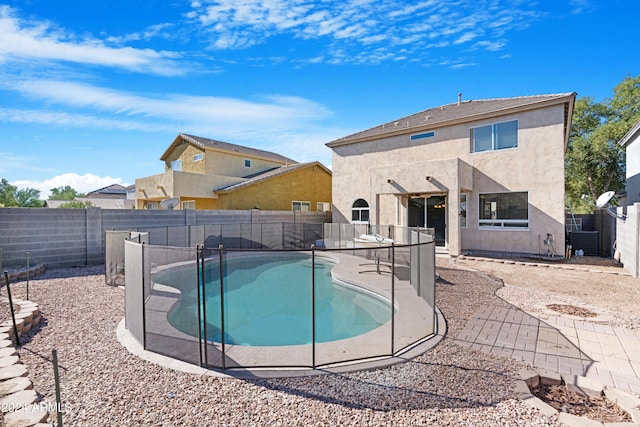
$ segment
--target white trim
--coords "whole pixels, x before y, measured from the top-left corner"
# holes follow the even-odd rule
[[[491,152],[498,151],[517,149],[520,145],[519,130],[520,130],[519,121],[518,119],[514,119],[510,120],[506,120],[497,122],[493,122],[485,125],[469,127],[470,149],[470,154]],[[512,122],[516,122],[517,127],[516,132],[516,141],[517,143],[515,147],[496,148],[496,139],[495,137],[494,126],[505,123],[509,123]],[[491,127],[491,149],[487,150],[477,151],[475,148],[475,138],[472,137],[472,130],[480,128],[487,127]]]

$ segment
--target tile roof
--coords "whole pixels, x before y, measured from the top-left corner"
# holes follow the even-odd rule
[[[475,100],[465,100],[428,109],[342,138],[325,144],[331,147],[358,142],[369,139],[375,139],[397,134],[401,134],[442,127],[449,124],[477,120],[494,116],[508,114],[514,111],[539,108],[545,106],[568,102],[572,103],[576,96],[576,92],[554,94]]]
[[[256,157],[291,164],[297,163],[296,161],[276,153],[220,141],[181,133],[177,137],[166,151],[161,158],[161,160],[165,160],[168,155],[179,142],[180,139],[184,140],[202,148],[209,148],[222,151],[231,152],[252,157]]]
[[[253,185],[271,178],[309,167],[313,165],[317,165],[326,170],[330,174],[332,174],[330,170],[323,166],[320,162],[315,161],[313,162],[295,164],[274,168],[263,172],[246,176],[247,180],[240,183],[214,189],[214,192],[219,193],[226,193],[230,192]]]

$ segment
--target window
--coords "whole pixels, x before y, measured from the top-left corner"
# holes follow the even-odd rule
[[[317,211],[320,212],[329,212],[331,209],[331,203],[327,202],[317,202]]]
[[[194,201],[183,201],[182,204],[182,209],[185,210],[195,210],[196,208],[196,202]]]
[[[369,222],[369,206],[367,202],[363,199],[358,199],[353,203],[352,210],[352,221],[361,223],[364,222]]]
[[[244,163],[246,168],[250,168],[251,166],[251,160],[245,160]]]
[[[145,209],[150,210],[159,210],[159,202],[146,202],[145,205]]]
[[[436,133],[434,131],[426,132],[426,133],[412,135],[410,136],[410,140],[413,141],[422,139],[427,138],[433,137],[435,134]]]
[[[170,162],[170,166],[172,171],[181,171],[182,169],[182,160],[180,159],[173,161]]]
[[[518,147],[518,120],[498,123],[490,125],[473,128],[470,129],[471,152],[477,152],[498,150]]]
[[[309,211],[310,209],[310,202],[306,201],[292,201],[292,210],[295,211]]]
[[[496,228],[529,228],[528,201],[528,192],[511,192],[509,193],[488,193],[479,195],[479,227]]]
[[[466,228],[467,226],[467,194],[460,194],[460,227],[462,228]]]
[[[195,162],[203,160],[203,156],[204,157],[202,153],[201,153],[194,155],[193,160]]]

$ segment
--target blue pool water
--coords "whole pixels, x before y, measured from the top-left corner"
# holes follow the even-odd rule
[[[228,259],[225,263],[224,295],[225,327],[225,342],[230,344],[260,346],[275,346],[309,344],[312,340],[311,262],[309,256],[287,253],[285,257],[244,257],[240,259]],[[377,296],[334,282],[331,277],[332,262],[315,260],[315,292],[316,342],[325,342],[353,337],[374,329],[391,320],[391,307],[389,302]],[[183,271],[170,271],[162,277],[156,277],[155,281],[181,289],[182,295],[180,302],[169,315],[169,322],[178,329],[193,336],[197,336],[197,305],[193,267]],[[221,342],[220,287],[218,263],[211,262],[205,266],[207,332],[208,340]]]

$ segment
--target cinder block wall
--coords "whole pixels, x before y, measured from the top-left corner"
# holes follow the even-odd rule
[[[4,208],[0,208],[0,248],[2,252],[2,267],[19,266],[26,265],[26,256],[29,251],[30,264],[42,263],[48,268],[57,268],[104,264],[105,232],[109,230],[133,230],[152,227],[260,222],[310,222],[314,223],[331,222],[330,214],[321,212],[261,211],[210,211],[188,210],[161,211],[139,210],[121,210],[96,208],[78,209]]]

